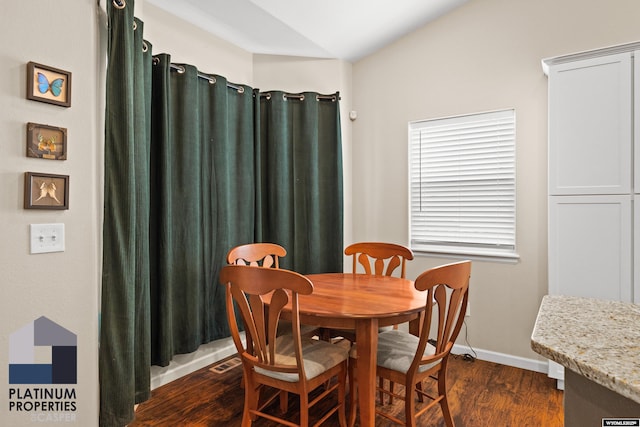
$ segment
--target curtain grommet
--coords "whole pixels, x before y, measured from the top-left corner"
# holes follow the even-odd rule
[[[142,45],[142,51],[146,53],[149,50],[148,47],[147,43],[143,40]]]
[[[184,66],[180,65],[176,65],[177,69],[177,72],[180,74],[184,74],[186,72],[186,68]]]
[[[237,91],[239,94],[243,94],[245,91],[244,87],[243,86],[239,86],[241,87],[238,87]]]
[[[123,9],[126,7],[126,1],[124,0],[113,0],[112,3],[115,8],[118,9],[122,10]]]
[[[286,101],[291,98],[291,99],[295,99],[300,101],[304,101],[305,97],[305,95],[303,94],[292,94],[284,93],[283,95],[283,99]]]
[[[336,102],[337,100],[337,96],[335,95],[316,95],[316,101],[327,100],[331,101],[332,102]]]

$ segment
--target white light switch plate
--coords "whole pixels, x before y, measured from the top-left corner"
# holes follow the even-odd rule
[[[55,224],[30,224],[30,253],[33,254],[53,252],[63,252],[65,249],[64,223],[59,223]]]

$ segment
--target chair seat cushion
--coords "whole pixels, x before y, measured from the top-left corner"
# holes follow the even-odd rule
[[[313,378],[332,368],[347,359],[349,355],[349,349],[343,346],[331,344],[327,342],[308,338],[302,338],[302,343],[303,361],[305,373],[308,380]],[[276,338],[276,364],[285,365],[296,365],[294,342],[292,335],[284,335]],[[297,373],[289,373],[275,372],[264,368],[256,367],[255,369],[258,373],[289,382],[296,382],[300,379]]]
[[[419,342],[419,338],[407,332],[396,330],[391,330],[379,334],[378,339],[377,362],[378,366],[404,373],[407,372],[416,354]],[[435,354],[435,347],[428,343],[425,349],[424,356],[429,356]],[[419,373],[427,370],[440,362],[435,362],[430,364],[420,366]]]
[[[277,336],[287,334],[292,335],[292,326],[291,322],[284,320],[280,320],[278,324]],[[300,325],[301,337],[312,337],[313,335],[317,335],[319,327],[315,326],[302,324]]]

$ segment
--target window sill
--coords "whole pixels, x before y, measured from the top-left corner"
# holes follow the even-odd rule
[[[411,247],[414,254],[418,256],[442,258],[465,259],[480,261],[510,263],[514,264],[520,261],[520,256],[516,252],[506,251],[488,250],[465,248],[435,247]]]

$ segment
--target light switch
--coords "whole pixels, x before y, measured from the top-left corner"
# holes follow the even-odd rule
[[[65,249],[64,223],[59,223],[55,224],[30,224],[30,253],[32,254],[54,252],[63,252]]]

